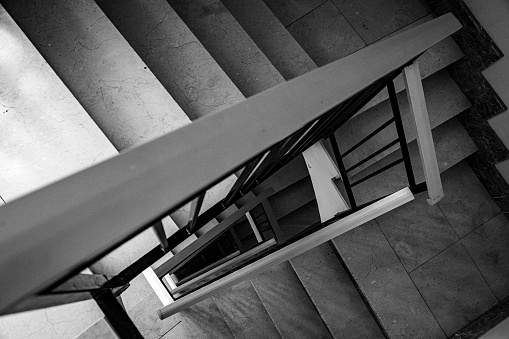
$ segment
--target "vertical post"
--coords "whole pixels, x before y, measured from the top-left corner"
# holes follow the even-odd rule
[[[419,68],[416,60],[414,63],[406,67],[403,72],[405,82],[407,90],[407,95],[410,108],[417,133],[417,141],[424,172],[429,198],[427,201],[431,205],[435,204],[443,198],[443,192],[435,149],[432,137],[430,123],[423,90]]]
[[[400,112],[396,93],[395,88],[393,81],[389,81],[387,85],[390,101],[391,107],[393,112],[394,120],[397,132],[401,150],[407,175],[409,186],[411,188],[415,187],[416,184],[411,163],[410,156],[407,143]]]
[[[136,339],[143,339],[143,337],[126,312],[110,290],[103,290],[95,292],[91,292],[100,309],[104,314],[107,321],[118,336],[120,338],[125,339],[129,338]]]
[[[340,177],[339,171],[327,152],[321,142],[317,142],[309,148],[303,152],[303,155],[312,181],[313,187],[318,205],[321,221],[324,222],[330,219],[340,212],[349,209],[344,199],[332,180]]]
[[[342,160],[342,156],[339,149],[334,133],[333,132],[329,138],[336,160],[339,171],[345,187],[350,204],[351,208],[356,209],[357,207],[354,195],[353,194],[352,188]]]
[[[256,239],[258,243],[261,243],[263,240],[260,233],[257,228],[256,224],[253,219],[250,212],[248,212],[245,214],[250,225],[252,229]]]
[[[283,240],[283,235],[276,218],[272,209],[268,201],[266,199],[262,201],[262,208],[273,231],[278,242],[282,242]]]

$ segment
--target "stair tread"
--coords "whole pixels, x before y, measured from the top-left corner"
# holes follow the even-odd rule
[[[251,281],[256,291],[268,313],[274,322],[276,327],[283,338],[330,338],[330,334],[320,316],[314,307],[306,292],[288,262],[284,262],[252,278]]]
[[[152,0],[141,3],[134,1],[114,2],[102,0],[96,2],[158,79],[188,116],[192,120],[226,108],[245,99],[237,88],[181,19],[165,0]]]
[[[9,1],[2,2],[3,5],[88,113],[119,151],[144,142],[172,131],[191,122],[185,114],[118,31],[94,2],[90,0],[82,1],[72,6],[65,6],[57,1],[42,4],[29,1]]]
[[[477,148],[462,126],[455,117],[431,131],[432,133],[435,146],[439,169],[442,172],[475,152]],[[361,183],[353,188],[357,203],[361,204],[386,195],[391,193],[408,185],[406,181],[406,176],[401,175],[404,171],[404,165],[401,163],[378,175]],[[414,175],[417,183],[424,182],[424,176],[417,143],[414,139],[409,145],[409,149]],[[379,161],[372,166],[353,176],[350,181],[353,182],[371,173],[397,159],[401,157],[399,150],[392,153]]]
[[[312,199],[311,201],[290,213],[278,220],[279,225],[284,239],[279,239],[283,242],[294,236],[300,232],[315,224],[320,222],[320,217],[316,200]]]
[[[292,266],[304,287],[324,321],[327,325],[334,338],[385,338],[375,320],[356,289],[347,273],[328,242],[324,243],[290,260]]]
[[[268,200],[273,210],[275,218],[279,219],[290,213],[299,207],[304,205],[315,198],[314,192],[311,180],[309,176],[304,178],[269,197]]]
[[[436,127],[470,107],[470,103],[452,79],[446,69],[442,70],[423,80],[423,85],[430,123],[432,129]],[[335,133],[339,148],[342,153],[352,147],[366,136],[392,117],[391,103],[387,100],[349,120]],[[350,167],[397,138],[396,125],[392,124],[372,138],[343,159],[346,168]],[[415,125],[413,121],[408,103],[406,92],[400,92],[397,96],[407,143],[416,139]],[[349,174],[355,174],[387,155],[399,149],[399,145],[395,145],[354,170]]]
[[[169,3],[225,72],[233,82],[246,97],[256,94],[277,84],[284,82],[283,78],[219,0],[201,0],[197,1],[169,0]]]
[[[248,280],[237,284],[221,292],[213,297],[222,315],[233,334],[234,338],[281,338],[281,337],[270,316],[267,312],[250,281]]]
[[[222,0],[222,2],[228,9],[274,66],[286,80],[299,76],[317,67],[311,59],[297,42],[266,5],[262,0]]]

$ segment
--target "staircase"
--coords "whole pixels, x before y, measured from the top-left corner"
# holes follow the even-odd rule
[[[0,147],[8,149],[8,161],[0,163],[0,176],[8,178],[0,187],[0,195],[7,202],[80,169],[141,144],[352,53],[430,20],[435,16],[425,1],[377,1],[310,0],[304,1],[220,0],[80,1],[48,1],[45,5],[20,0],[2,2],[0,24],[12,41],[7,55],[18,45],[18,55],[30,54],[22,64],[43,71],[38,79],[47,83],[47,89],[34,89],[21,94],[33,100],[17,100],[11,88],[27,88],[23,78],[30,68],[13,67],[21,62],[19,56],[0,65],[1,71],[11,76],[2,82],[0,119],[15,127]],[[427,205],[425,193],[417,194],[415,200],[330,241],[161,321],[155,312],[163,306],[144,276],[139,275],[122,295],[124,306],[139,330],[148,338],[385,338],[447,338],[509,296],[507,243],[509,222],[465,160],[478,149],[458,119],[472,105],[449,74],[449,67],[465,56],[451,37],[422,54],[419,61],[445,196],[436,206]],[[0,338],[116,338],[94,303],[85,302],[0,318]],[[285,241],[320,221],[314,190],[303,158],[299,156],[257,188],[256,195],[270,187],[275,191],[268,199]],[[391,117],[388,95],[384,90],[335,133],[342,154]],[[94,272],[114,275],[158,243],[150,231],[141,233],[91,267]],[[402,163],[354,188],[360,204],[406,187]],[[417,183],[425,180],[402,78],[397,78],[395,84]],[[347,169],[395,138],[395,128],[389,127],[344,159]],[[351,172],[353,181],[371,174],[401,156],[397,144]],[[47,97],[59,103],[46,109],[60,125],[50,125],[41,138],[38,111]],[[233,183],[232,177],[218,184],[206,198],[203,210],[217,202]],[[189,206],[174,213],[165,225],[168,234],[185,224]],[[246,203],[241,200],[227,212],[231,213]],[[82,129],[79,138],[65,130]],[[11,79],[22,79],[14,86]]]

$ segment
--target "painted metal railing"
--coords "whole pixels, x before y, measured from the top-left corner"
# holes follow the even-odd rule
[[[223,111],[208,116],[173,132],[0,207],[0,315],[91,298],[95,299],[120,337],[142,337],[114,297],[126,289],[131,280],[227,208],[300,154],[305,153],[324,138],[331,138],[343,182],[347,186],[353,186],[360,182],[349,183],[346,169],[334,141],[333,133],[387,85],[392,103],[396,100],[390,83],[399,73],[404,72],[413,115],[417,126],[419,147],[423,163],[430,203],[438,202],[442,193],[418,69],[415,60],[429,48],[461,28],[455,17],[449,14],[363,49],[354,54],[252,97]],[[368,205],[357,205],[352,193],[347,193],[351,208],[324,222],[314,233],[302,236],[286,246],[215,281],[173,303],[173,308],[160,310],[161,318],[201,298],[306,250],[413,199],[412,191],[405,189]],[[119,274],[106,280],[102,276],[78,274],[85,268],[141,232],[153,226],[161,243]],[[230,191],[220,202],[201,214],[200,208],[205,192],[220,181],[239,170],[243,170]],[[160,220],[190,201],[192,206],[188,225],[167,238]],[[400,143],[410,188],[415,190],[424,187],[415,185],[397,108],[393,105],[399,138],[390,145]]]

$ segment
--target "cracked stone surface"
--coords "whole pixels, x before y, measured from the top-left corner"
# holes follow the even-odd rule
[[[467,324],[497,304],[498,301],[460,241],[441,253],[414,271],[410,275],[446,335],[450,336]]]
[[[152,0],[148,1],[134,0],[115,2],[100,0],[96,2],[158,79],[188,116],[192,120],[223,109],[243,100],[244,97],[237,88],[176,13],[165,0]]]
[[[243,28],[286,80],[290,80],[295,77],[299,76],[317,67],[316,65],[283,25],[275,16],[262,0],[223,0],[222,2]]]
[[[263,0],[267,5],[274,13],[279,19],[283,25],[287,26],[313,10],[328,0]]]
[[[331,0],[337,7],[362,38],[366,44],[370,44],[377,40],[423,17],[431,12],[431,11],[424,0],[397,0],[379,1],[375,2],[368,0]]]
[[[118,150],[129,148],[176,129],[191,122],[176,103],[95,3],[91,0],[79,1],[53,1],[41,3],[29,1],[5,1],[4,6],[62,80]]]
[[[318,66],[322,66],[351,54],[366,46],[358,34],[337,8],[329,1],[327,1],[289,26],[287,27],[292,35]]]
[[[247,97],[258,93],[280,83],[284,82],[283,78],[220,1],[216,0],[201,0],[197,1],[169,0],[170,4],[208,51],[242,93]]]
[[[117,154],[115,149],[68,90],[3,8],[0,7],[0,83],[0,123],[2,127],[0,138],[0,191],[4,200],[11,201],[18,197]]]
[[[390,338],[445,338],[444,334],[393,250],[378,226],[377,221],[371,221],[331,240],[357,282],[362,292],[370,302],[372,308],[379,318]]]

